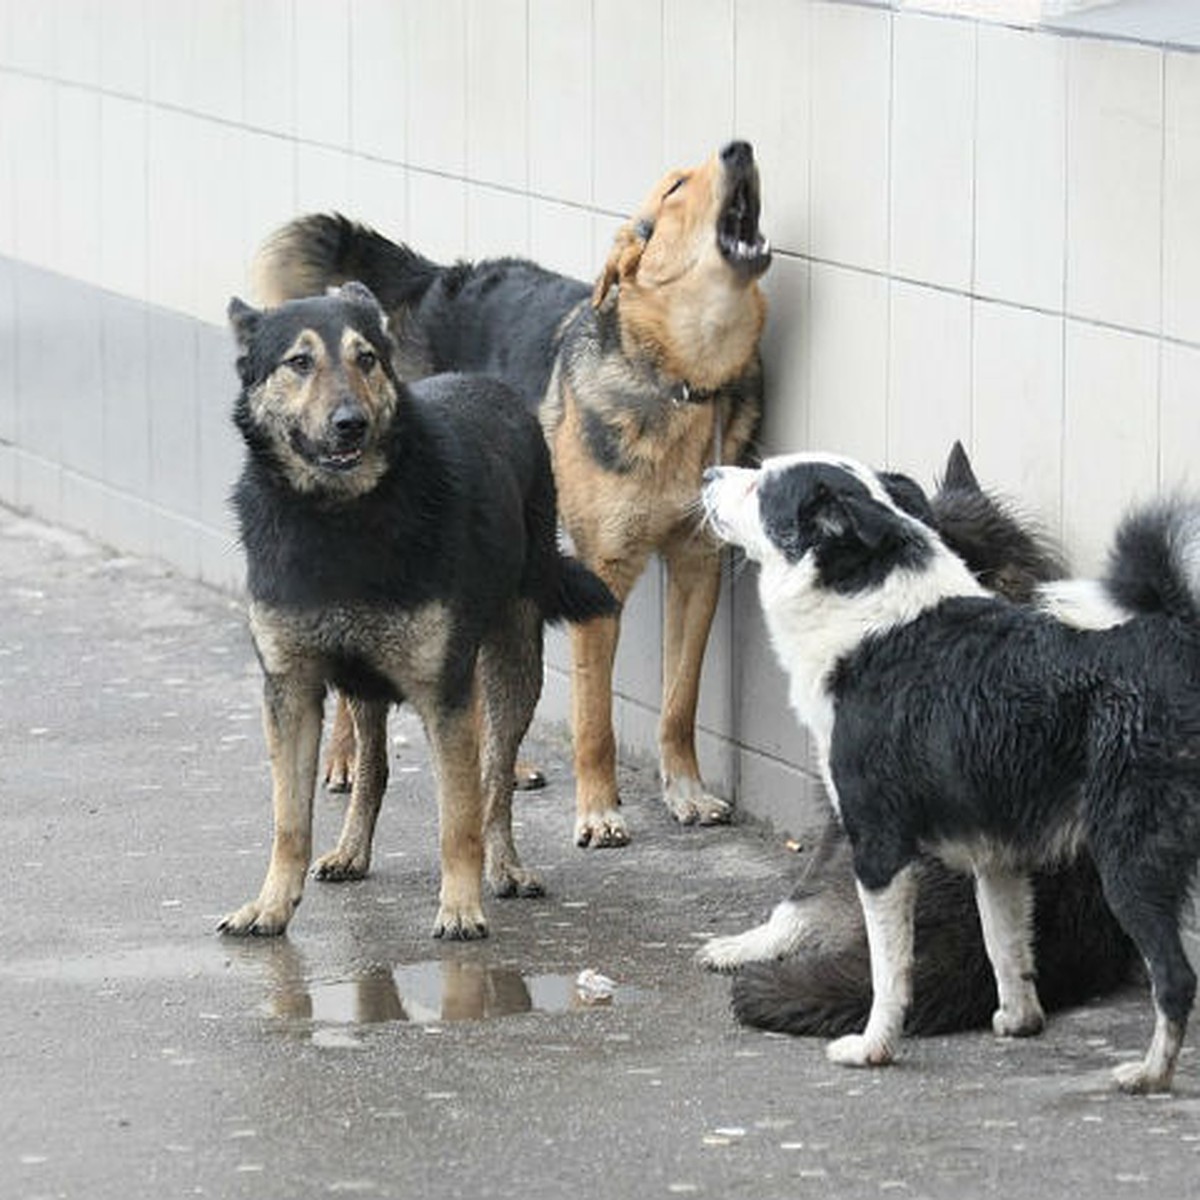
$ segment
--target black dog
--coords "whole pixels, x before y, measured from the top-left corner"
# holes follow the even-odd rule
[[[354,787],[338,846],[317,862],[317,877],[329,880],[359,878],[368,870],[374,828],[387,778],[386,717],[390,704],[408,700],[418,710],[431,743],[438,782],[442,856],[441,902],[434,935],[468,939],[487,933],[479,892],[483,866],[497,894],[537,894],[541,885],[521,864],[512,841],[510,802],[515,757],[541,692],[543,622],[580,619],[613,611],[616,602],[598,578],[558,551],[555,491],[548,453],[537,421],[505,386],[476,376],[437,376],[407,388],[395,374],[384,314],[366,287],[348,282],[337,293],[260,312],[234,299],[229,314],[239,344],[242,390],[234,414],[248,451],[234,501],[247,558],[251,629],[264,674],[264,719],[272,767],[275,828],[270,865],[259,896],[220,922],[225,933],[278,934],[285,929],[300,898],[311,852],[311,823],[324,693],[331,684],[350,698],[358,746]]]
[[[855,886],[850,845],[839,822],[831,817],[790,898],[777,906],[765,923],[740,934],[712,938],[698,953],[699,962],[711,970],[737,971],[732,987],[733,1012],[744,1024],[794,1035],[833,1037],[863,1027],[871,1004],[870,958]],[[998,1000],[969,877],[929,857],[921,862],[916,908],[912,998],[905,1027],[909,1034],[932,1035],[989,1025]],[[1047,1012],[1079,1004],[1119,987],[1134,975],[1135,950],[1106,904],[1091,857],[1083,852],[1076,860],[1034,874],[1034,933],[1039,995]],[[1017,603],[1031,603],[1040,586],[1067,573],[1061,554],[1038,529],[980,487],[962,445],[954,444],[940,486],[927,505],[914,484],[905,498],[908,509],[931,524],[985,586]]]
[[[1043,1028],[1031,934],[1033,894],[1028,873],[1090,849],[1110,907],[1148,965],[1156,1013],[1155,1033],[1144,1059],[1116,1068],[1120,1088],[1134,1092],[1169,1091],[1195,994],[1196,978],[1182,947],[1179,924],[1200,854],[1200,612],[1195,565],[1200,548],[1200,507],[1168,503],[1130,518],[1119,533],[1107,583],[1115,600],[1143,614],[1104,628],[1083,629],[990,595],[926,522],[907,512],[903,493],[885,477],[842,457],[798,455],[768,460],[759,471],[719,467],[709,471],[703,499],[712,526],[760,564],[759,591],[773,644],[789,676],[791,704],[813,735],[827,792],[849,836],[870,951],[873,1000],[865,1031],[830,1043],[829,1058],[849,1066],[881,1065],[892,1060],[911,999],[917,864],[928,853],[973,874],[983,933],[1000,1000],[992,1024],[999,1035],[1026,1036]]]

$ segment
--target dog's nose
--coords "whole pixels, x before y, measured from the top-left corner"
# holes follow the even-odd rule
[[[330,424],[340,444],[351,445],[361,442],[366,431],[368,423],[366,414],[359,405],[352,403],[343,403],[335,410],[330,419]]]
[[[728,143],[721,151],[720,156],[722,161],[725,166],[732,169],[746,169],[753,164],[753,150],[749,142],[739,140]]]

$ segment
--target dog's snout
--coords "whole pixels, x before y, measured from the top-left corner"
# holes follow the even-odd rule
[[[330,426],[341,444],[355,444],[361,441],[366,431],[368,422],[366,413],[358,404],[347,402],[341,404],[333,413],[330,419]]]
[[[753,152],[751,144],[745,141],[738,140],[729,143],[722,150],[720,154],[721,159],[725,166],[734,169],[745,170],[753,164]]]

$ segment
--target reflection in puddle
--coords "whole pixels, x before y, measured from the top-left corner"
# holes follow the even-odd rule
[[[266,1008],[271,1015],[288,1019],[310,1020],[325,1025],[362,1025],[396,1021],[423,1023],[483,1020],[531,1012],[558,1013],[624,1003],[637,999],[638,990],[617,985],[610,995],[598,998],[579,986],[575,975],[523,975],[512,968],[499,968],[471,962],[431,961],[422,963],[369,970],[345,980],[309,983],[295,977],[280,981]]]

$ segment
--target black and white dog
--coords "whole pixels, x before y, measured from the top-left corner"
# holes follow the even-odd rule
[[[802,1036],[836,1037],[864,1027],[872,999],[869,948],[856,888],[850,843],[832,810],[813,850],[801,859],[799,875],[788,898],[777,904],[763,923],[738,933],[711,937],[697,952],[697,961],[707,969],[732,973],[731,1006],[738,1020],[750,1026]],[[980,485],[963,446],[955,442],[935,491],[927,498],[913,482],[892,475],[893,487],[905,489],[902,506],[931,526],[988,589],[1018,603],[1045,602],[1046,583],[1063,580],[1069,571],[1060,550],[1031,516]],[[997,1004],[995,980],[986,951],[970,876],[925,856],[917,870],[912,996],[905,1025],[906,1035],[933,1035],[989,1026]],[[1034,910],[1033,939],[1039,997],[1046,1013],[1079,1005],[1132,981],[1137,952],[1105,904],[1101,883],[1089,854],[1081,853],[1076,859],[1033,872]],[[1077,594],[1079,584],[1064,585]]]
[[[911,996],[916,863],[927,853],[971,872],[999,999],[992,1026],[999,1035],[1039,1033],[1045,1020],[1035,985],[1030,870],[1072,858],[1085,844],[1094,858],[1106,899],[1146,962],[1154,993],[1157,1026],[1145,1059],[1116,1069],[1117,1082],[1128,1092],[1169,1090],[1197,985],[1180,940],[1179,923],[1200,850],[1200,507],[1164,503],[1129,518],[1118,534],[1103,594],[1112,601],[1097,621],[1094,606],[1078,606],[1069,618],[1012,604],[989,593],[929,525],[905,510],[906,486],[842,457],[810,454],[768,459],[760,469],[713,468],[702,494],[710,526],[760,564],[759,589],[771,641],[790,679],[790,702],[813,736],[823,780],[849,838],[870,949],[873,1000],[865,1031],[830,1043],[829,1058],[848,1065],[882,1065],[893,1059]]]

